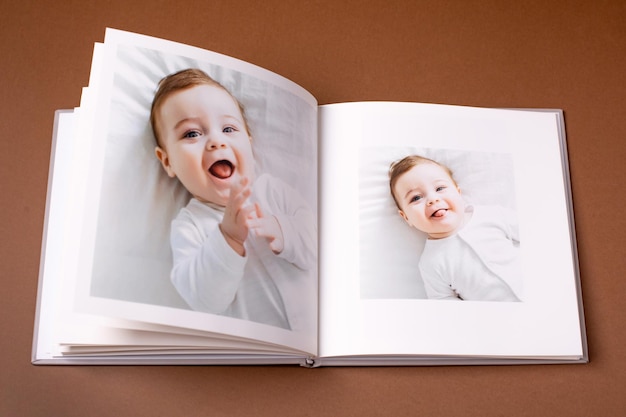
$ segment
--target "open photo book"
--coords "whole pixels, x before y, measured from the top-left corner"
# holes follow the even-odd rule
[[[361,102],[320,105],[309,92],[288,79],[249,63],[192,46],[107,28],[104,42],[95,44],[89,83],[83,90],[79,107],[56,112],[48,185],[32,357],[33,364],[298,364],[304,366],[583,363],[588,361],[563,113],[559,110],[490,109],[438,104],[386,102]]]

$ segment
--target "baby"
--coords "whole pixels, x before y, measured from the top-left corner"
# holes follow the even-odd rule
[[[310,325],[313,310],[300,300],[304,291],[315,291],[314,275],[309,272],[316,264],[316,234],[315,217],[304,200],[283,182],[266,174],[255,176],[255,162],[252,149],[252,138],[243,107],[226,88],[198,69],[188,69],[167,76],[160,82],[152,104],[150,120],[157,143],[155,154],[169,177],[176,177],[193,197],[171,223],[171,244],[173,256],[172,282],[185,301],[195,310],[249,320],[287,329],[299,330]]]
[[[471,206],[466,203],[450,169],[430,159],[413,154],[391,164],[389,173],[391,193],[401,216],[410,226],[427,234],[428,238],[419,262],[419,267],[428,297],[436,299],[514,301],[520,301],[521,272],[518,254],[519,236],[514,214],[499,206]]]

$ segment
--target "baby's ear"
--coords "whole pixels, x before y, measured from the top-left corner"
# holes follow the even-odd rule
[[[405,213],[401,210],[398,210],[398,214],[408,223],[408,218]]]
[[[166,151],[158,146],[155,149],[155,154],[157,158],[160,162],[163,168],[166,172],[169,177],[174,178],[176,175],[172,168]]]

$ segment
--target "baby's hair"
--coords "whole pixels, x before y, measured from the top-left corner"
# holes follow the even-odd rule
[[[221,88],[229,94],[237,104],[240,110],[247,133],[251,135],[243,105],[233,95],[228,89],[201,70],[200,69],[190,68],[173,73],[165,77],[159,81],[157,90],[153,99],[150,115],[150,121],[157,144],[161,147],[162,143],[157,126],[157,114],[164,101],[173,93],[196,86],[206,85]]]
[[[409,155],[391,164],[389,170],[389,182],[391,194],[399,210],[401,208],[394,191],[395,186],[400,176],[404,174],[414,167],[423,164],[434,164],[443,168],[453,181],[455,185],[457,185],[452,172],[448,167],[436,161],[419,155]]]

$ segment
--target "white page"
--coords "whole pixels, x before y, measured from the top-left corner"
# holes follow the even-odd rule
[[[268,354],[277,350],[277,346],[223,335],[125,320],[76,312],[73,307],[74,289],[76,282],[76,269],[80,243],[80,218],[85,179],[81,174],[84,170],[85,160],[76,156],[84,152],[84,146],[88,144],[79,133],[85,126],[86,117],[79,118],[80,109],[56,112],[48,195],[46,232],[42,241],[42,256],[37,318],[33,346],[33,361],[37,363],[57,363],[67,350],[63,345],[69,342],[82,347],[71,352],[84,351],[106,352],[121,349],[147,350],[154,348],[172,346],[218,349],[228,348],[231,353]],[[88,103],[92,96],[88,89],[84,89],[81,102]],[[294,354],[302,356],[303,352],[293,350]]]
[[[89,88],[97,93],[93,104],[83,112],[93,116],[93,124],[84,135],[91,144],[86,194],[77,287],[78,310],[83,312],[129,320],[231,335],[237,338],[252,337],[266,343],[287,346],[289,351],[316,353],[317,270],[308,270],[310,290],[298,294],[299,301],[309,307],[310,315],[306,330],[292,331],[257,323],[193,311],[181,300],[168,281],[171,257],[168,240],[169,223],[188,197],[179,185],[169,182],[156,159],[148,121],[149,108],[158,80],[170,73],[187,67],[200,67],[215,77],[243,101],[252,128],[255,157],[260,170],[269,172],[301,191],[313,211],[317,208],[316,141],[316,102],[309,93],[288,80],[248,63],[185,45],[108,29],[101,64]],[[159,202],[150,206],[150,200],[141,197],[144,191],[158,189]],[[259,103],[279,111],[266,113],[254,105]],[[148,224],[149,228],[135,230],[142,224]],[[128,244],[127,252],[117,249]],[[276,128],[281,123],[290,130]],[[296,115],[285,121],[285,114]],[[136,180],[137,171],[144,177]],[[138,137],[144,142],[133,142]]]
[[[555,113],[530,112],[402,103],[352,103],[320,107],[321,165],[321,226],[320,356],[421,354],[430,355],[525,357],[565,356],[580,357],[583,353],[578,306],[576,269],[572,250],[567,198],[561,161],[558,118]],[[419,254],[418,246],[407,237],[412,233],[394,211],[386,177],[389,164],[414,149],[434,150],[434,154],[466,152],[471,157],[488,155],[511,159],[513,200],[516,206],[520,229],[524,288],[521,302],[493,302],[428,300],[415,282],[419,277],[416,267],[408,278],[398,279]],[[375,243],[382,247],[377,256],[371,253],[363,260],[364,247],[371,246],[372,235],[364,232],[364,225],[374,225],[380,223]],[[379,287],[364,281],[364,265],[377,271]],[[381,180],[363,182],[363,173],[376,169]],[[361,204],[364,196],[371,198],[371,206]],[[477,192],[475,199],[494,198]],[[408,258],[401,261],[396,252]],[[371,218],[373,212],[381,218]]]
[[[52,143],[51,160],[48,183],[48,196],[40,268],[38,300],[33,346],[33,360],[48,359],[58,353],[57,334],[59,327],[58,321],[60,316],[60,311],[63,287],[58,285],[64,269],[64,249],[67,245],[66,235],[72,230],[71,221],[65,209],[65,203],[72,191],[72,181],[73,151],[71,138],[74,132],[73,115],[72,111],[60,111],[55,114],[54,138]]]

